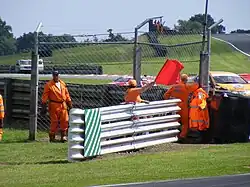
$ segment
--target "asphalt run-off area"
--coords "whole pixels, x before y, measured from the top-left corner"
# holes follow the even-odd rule
[[[195,179],[173,180],[167,181],[150,182],[146,183],[139,183],[119,184],[110,185],[94,186],[91,187],[95,187],[144,187],[250,187],[250,173],[246,173],[248,174],[230,175],[218,177],[197,178]]]

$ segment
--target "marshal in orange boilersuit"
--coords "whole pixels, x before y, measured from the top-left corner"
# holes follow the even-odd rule
[[[4,108],[4,104],[3,99],[1,93],[0,95],[0,142],[2,140],[3,132],[3,122],[5,114]]]
[[[58,123],[60,120],[61,136],[62,139],[66,137],[66,133],[68,128],[68,119],[69,121],[68,112],[68,105],[70,109],[71,107],[72,109],[72,104],[70,96],[67,88],[65,83],[61,80],[57,81],[60,82],[60,89],[59,89],[54,80],[51,80],[45,85],[44,90],[42,97],[42,102],[43,106],[46,105],[47,101],[50,103],[48,105],[50,117],[51,122],[49,136],[50,134],[50,140],[53,141],[55,137],[56,130],[57,130]]]
[[[180,122],[181,120],[182,128],[180,135],[180,138],[185,138],[187,134],[189,125],[189,118],[188,101],[189,95],[197,89],[198,89],[199,85],[196,83],[187,83],[188,77],[186,74],[182,74],[181,77],[181,82],[177,84],[172,86],[164,95],[164,99],[166,100],[170,98],[170,97],[180,99],[181,101],[182,102],[178,104],[181,109],[178,113],[181,117]]]

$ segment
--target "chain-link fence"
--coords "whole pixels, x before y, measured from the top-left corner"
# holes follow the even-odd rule
[[[68,74],[67,76],[62,78],[67,84],[73,103],[73,107],[82,108],[89,108],[116,105],[122,103],[128,80],[133,77],[133,71],[140,69],[141,81],[149,76],[156,76],[165,62],[166,58],[179,60],[185,64],[185,72],[197,74],[199,66],[199,58],[201,47],[202,36],[198,33],[182,32],[183,33],[171,31],[161,34],[154,32],[138,32],[138,36],[136,45],[135,44],[134,32],[118,33],[113,33],[110,29],[109,34],[83,35],[62,35],[58,36],[39,34],[39,58],[43,59],[44,63],[44,69],[41,73],[50,75],[53,69],[59,70],[61,75]],[[48,130],[50,121],[48,114],[46,117],[39,115],[41,107],[41,98],[45,81],[41,81],[39,85],[38,130]],[[156,86],[142,95],[143,99],[150,100],[161,100],[166,88]],[[95,74],[91,80],[83,77],[88,74]],[[120,80],[114,81],[110,75],[118,75],[116,78],[120,76]],[[141,52],[140,54],[134,53],[135,45]],[[135,59],[136,57],[136,62],[141,64],[133,67]],[[78,78],[69,74],[78,74]],[[137,55],[142,55],[139,59]],[[145,78],[143,75],[147,75]]]
[[[140,34],[139,39],[138,45],[142,50],[142,72],[146,74],[155,75],[159,72],[162,66],[166,60],[166,58],[171,59],[176,59],[182,62],[185,67],[184,72],[190,74],[197,74],[199,69],[200,53],[202,45],[202,38],[201,33],[193,32],[178,32],[170,30],[162,34],[158,32],[148,32]]]
[[[133,33],[128,32],[124,33],[111,33],[109,34],[85,35],[70,35],[52,36],[44,35],[40,34],[39,39],[39,50],[40,56],[44,59],[46,63],[46,67],[45,72],[50,74],[53,67],[59,70],[62,74],[69,73],[70,69],[75,74],[122,74],[120,75],[128,74],[132,74],[132,68],[131,63],[133,55],[133,39],[130,38]]]

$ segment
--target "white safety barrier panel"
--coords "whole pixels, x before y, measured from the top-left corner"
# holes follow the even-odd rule
[[[178,121],[180,117],[177,113],[180,109],[180,107],[178,107],[179,99],[168,99],[170,100],[154,101],[147,104],[142,103],[138,104],[132,104],[90,109],[85,109],[85,110],[74,108],[70,110],[70,125],[68,133],[68,161],[80,161],[86,158],[104,154],[138,149],[164,143],[176,142],[178,140],[177,136],[179,132],[178,128],[180,125]]]

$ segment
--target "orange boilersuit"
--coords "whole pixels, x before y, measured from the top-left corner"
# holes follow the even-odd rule
[[[2,96],[0,93],[0,119],[3,123],[4,115],[5,117],[4,105]],[[2,140],[3,130],[3,125],[1,122],[0,127],[0,142]]]
[[[199,85],[196,83],[185,83],[181,82],[173,86],[164,94],[164,98],[165,100],[170,98],[171,97],[176,98],[181,100],[181,104],[180,102],[178,106],[182,109],[177,113],[181,116],[180,122],[181,120],[182,128],[180,135],[181,138],[185,138],[187,134],[189,125],[189,120],[188,99],[189,95],[197,89],[198,89]]]
[[[57,87],[54,81],[55,80],[51,80],[45,85],[44,90],[42,97],[42,102],[44,105],[48,101],[49,101],[49,105],[48,105],[51,123],[50,128],[50,133],[54,134],[55,133],[57,129],[58,123],[60,120],[60,127],[62,131],[62,132],[66,132],[68,128],[68,120],[69,120],[67,108],[67,103],[71,102],[71,99],[67,88],[65,83],[61,80],[59,80],[60,84],[61,90]]]
[[[127,90],[124,98],[125,102],[132,102],[141,103],[142,101],[142,100],[140,96],[140,92],[141,88],[128,88]]]
[[[206,99],[208,98],[208,94],[201,88],[200,88],[196,90],[193,95],[193,98],[190,104],[189,119],[189,126],[191,129],[195,129],[201,131],[203,131],[209,128],[209,114]]]

